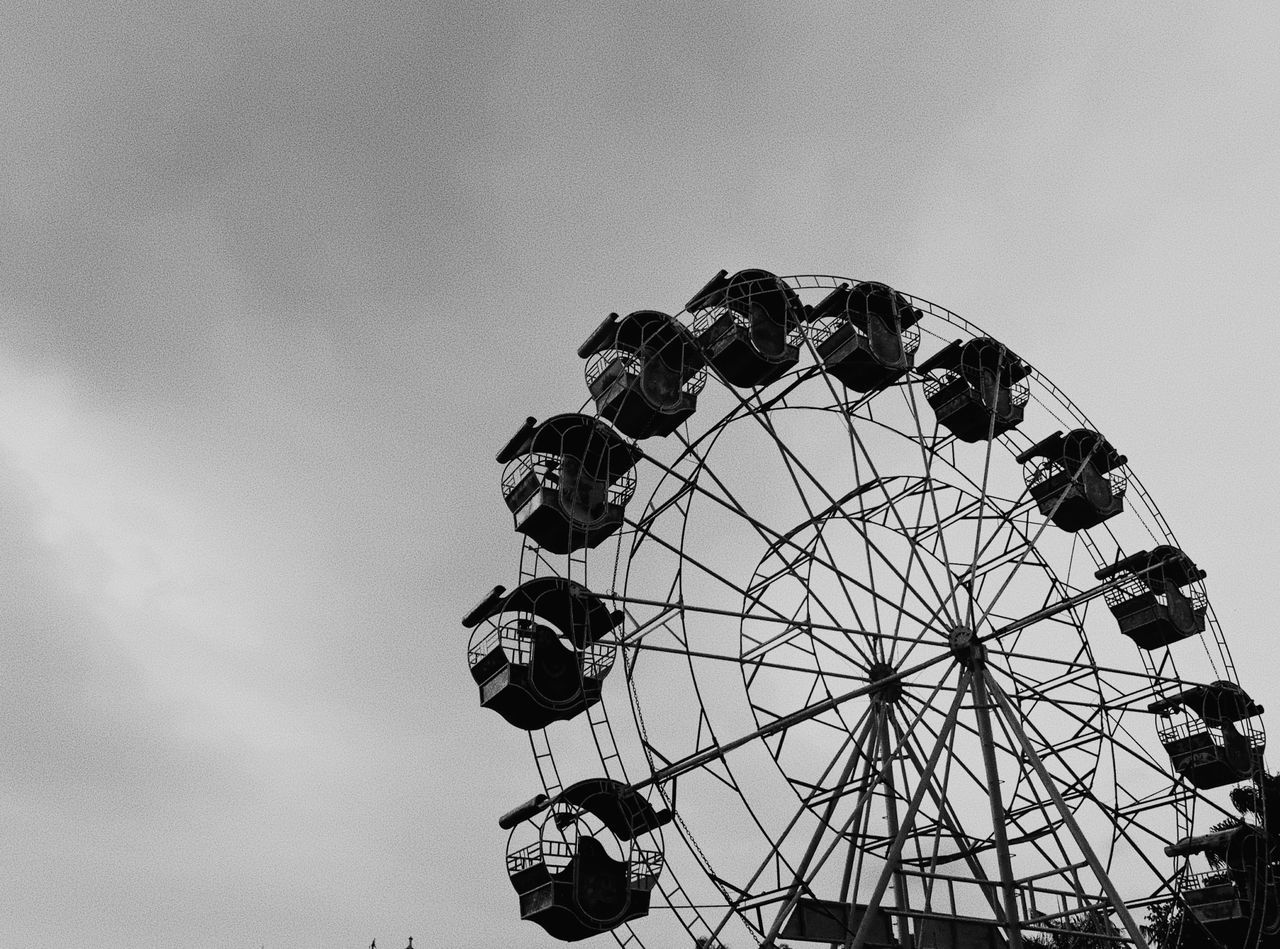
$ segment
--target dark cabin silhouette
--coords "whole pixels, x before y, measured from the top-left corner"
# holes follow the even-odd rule
[[[578,349],[578,355],[587,360],[586,375],[589,390],[601,417],[609,420],[621,433],[636,439],[670,435],[695,412],[698,394],[705,383],[705,360],[694,337],[667,314],[644,309],[620,318],[616,313],[609,316]]]
[[[1152,650],[1198,634],[1204,630],[1207,601],[1198,584],[1206,575],[1179,549],[1170,545],[1161,545],[1150,551],[1141,551],[1095,573],[1098,580],[1118,580],[1117,584],[1104,592],[1104,600],[1118,622],[1121,632],[1145,650]]]
[[[996,437],[1016,427],[1022,422],[1029,393],[1023,381],[1032,371],[1018,356],[1001,343],[988,337],[979,337],[962,342],[956,340],[937,353],[919,367],[921,373],[940,372],[938,376],[930,378],[925,385],[926,398],[934,410],[940,425],[953,433],[959,440],[972,443]]]
[[[919,342],[919,332],[916,326],[923,314],[902,295],[882,283],[862,282],[852,286],[842,283],[807,313],[806,318],[812,326],[815,350],[824,369],[847,387],[859,392],[878,390],[893,384],[910,371]]]
[[[467,653],[471,674],[479,687],[481,706],[494,710],[512,725],[527,730],[542,728],[554,721],[572,719],[600,700],[603,680],[613,665],[613,648],[599,644],[601,639],[622,621],[622,612],[608,610],[600,599],[583,585],[563,577],[532,578],[507,594],[502,586],[495,587],[487,597],[463,618],[463,626],[476,629]]]
[[[622,526],[624,507],[634,492],[635,482],[631,471],[641,453],[606,423],[586,415],[569,413],[550,418],[539,424],[532,416],[496,456],[498,462],[505,465],[502,481],[503,497],[514,516],[515,529],[551,553],[560,554],[596,546]]]
[[[773,273],[750,268],[729,276],[723,269],[689,300],[685,308],[695,315],[694,334],[707,362],[730,384],[740,387],[764,386],[774,381],[799,362],[798,336],[805,311],[795,292]]]
[[[1019,464],[1029,465],[1025,475],[1029,493],[1036,501],[1039,511],[1061,529],[1073,533],[1093,527],[1122,512],[1125,489],[1125,480],[1114,472],[1128,461],[1115,450],[1107,440],[1097,433],[1086,429],[1077,429],[1065,434],[1058,431],[1016,456]]]
[[[569,786],[550,802],[530,802],[553,811],[538,842],[508,853],[508,874],[519,897],[521,917],[537,923],[552,936],[563,941],[577,941],[609,931],[630,920],[648,915],[651,893],[662,865],[661,851],[630,845],[623,860],[612,857],[597,837],[581,831],[573,841],[548,839],[545,831],[549,825],[562,830],[577,826],[583,817],[590,814],[615,839],[626,844],[655,831],[673,818],[669,810],[656,811],[651,804],[629,786],[609,779],[595,777]],[[514,813],[517,822],[523,816],[519,808]],[[507,817],[500,824],[515,826]]]

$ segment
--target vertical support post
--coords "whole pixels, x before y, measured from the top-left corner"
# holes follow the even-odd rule
[[[977,856],[962,846],[964,860],[996,918],[1003,923],[1006,919],[1001,903],[997,898],[994,885],[989,878]],[[941,791],[930,784],[929,793],[939,811],[940,818],[958,844],[964,837],[963,832],[950,804],[944,797]],[[906,742],[904,748],[918,770],[923,770],[923,764],[910,742]],[[947,880],[952,915],[957,913],[954,882]],[[896,732],[905,741],[905,736],[902,727],[895,718],[893,724]]]
[[[980,644],[974,647],[973,695],[988,791],[988,799],[999,868],[1000,885],[1004,907],[1005,927],[1011,949],[1022,949],[1022,939],[1017,923],[1018,915],[1009,847],[999,786],[999,779],[990,714],[990,702],[986,685],[985,650]]]
[[[880,731],[883,750],[884,788],[888,829],[891,836],[896,839],[900,831],[896,795],[896,787],[892,772],[894,752],[890,744],[889,729],[889,711],[887,707],[881,710],[880,721]],[[908,909],[908,894],[905,875],[899,863],[895,871],[893,881],[895,905],[898,910]],[[899,941],[902,949],[913,949],[912,919],[900,914],[898,918]]]
[[[1011,705],[999,685],[983,669],[982,673],[985,683],[1011,730],[1021,744],[1023,751],[1039,778],[1044,789],[1051,797],[1112,906],[1123,923],[1136,949],[1149,949],[1141,930],[1126,906],[1057,787],[1020,723]]]
[[[854,866],[858,856],[858,848],[860,840],[862,821],[861,812],[859,812],[859,820],[851,828],[848,852],[843,873],[841,888],[839,894],[839,902],[842,906],[849,901],[849,893],[852,881]],[[868,752],[868,760],[867,771],[864,777],[865,787],[870,788],[871,761],[880,753],[878,745],[880,733],[870,734],[871,746]],[[845,939],[841,939],[831,943],[830,949],[840,949]]]
[[[869,936],[875,912],[879,908],[895,867],[899,863],[907,834],[913,829],[916,816],[939,760],[955,727],[961,704],[971,685],[972,674],[965,668],[961,673],[956,693],[945,722],[936,741],[900,828],[885,856],[885,866],[880,875],[868,903],[868,908],[857,929],[847,941],[845,949],[864,949]]]

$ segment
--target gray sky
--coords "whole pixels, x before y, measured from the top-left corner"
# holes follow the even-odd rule
[[[1274,495],[1280,156],[1280,17],[1270,5],[874,6],[704,3],[695,7],[480,5],[236,3],[96,5],[9,3],[3,35],[3,205],[0,221],[0,594],[7,633],[0,648],[1,944],[16,946],[365,946],[370,938],[466,948],[550,943],[516,916],[493,816],[533,791],[534,773],[521,739],[477,706],[458,619],[484,589],[515,573],[517,550],[491,456],[524,416],[577,408],[585,395],[574,347],[608,310],[676,309],[719,267],[877,278],[948,307],[1002,338],[1064,388],[1127,454],[1193,557],[1210,572],[1209,591],[1250,691],[1280,709],[1271,667],[1277,509]]]

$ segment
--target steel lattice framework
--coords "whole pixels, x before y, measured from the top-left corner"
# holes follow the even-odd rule
[[[608,320],[582,347],[591,397],[578,412],[526,425],[498,456],[507,465],[503,493],[524,536],[516,592],[494,591],[464,622],[475,629],[469,659],[484,702],[528,732],[541,792],[502,819],[514,831],[508,864],[525,915],[562,940],[609,932],[622,947],[678,945],[695,939],[767,946],[808,941],[836,946],[1011,947],[1087,922],[1099,943],[1147,946],[1142,923],[1150,907],[1172,903],[1178,920],[1230,945],[1253,945],[1274,920],[1274,885],[1266,833],[1264,738],[1196,569],[1129,465],[1064,393],[1019,356],[949,310],[880,285],[837,276],[720,275],[673,318],[651,310]]]

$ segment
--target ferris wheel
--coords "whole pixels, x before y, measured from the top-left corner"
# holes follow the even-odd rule
[[[519,914],[565,942],[609,934],[622,946],[821,944],[848,949],[1020,949],[1064,931],[1089,931],[1100,944],[1143,946],[1183,927],[1210,946],[1251,949],[1280,926],[1268,813],[1280,798],[1264,768],[1261,710],[1242,687],[1195,561],[1178,543],[1122,453],[1063,393],[1015,351],[946,309],[877,283],[830,276],[778,276],[758,269],[718,274],[679,311],[612,314],[580,346],[589,397],[579,410],[525,423],[498,453],[503,496],[522,541],[517,582],[494,588],[462,621],[472,631],[467,658],[483,704],[528,736],[535,768],[514,774],[534,795],[500,817]]]

